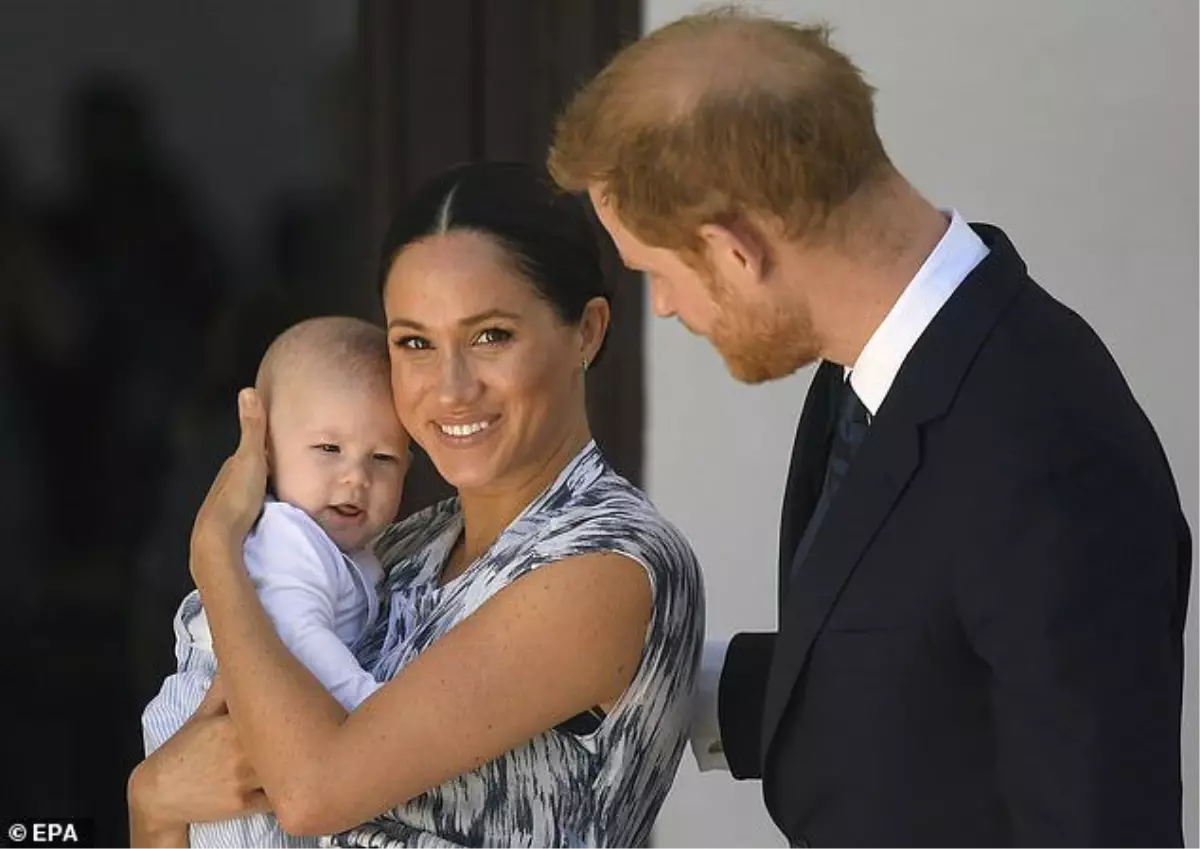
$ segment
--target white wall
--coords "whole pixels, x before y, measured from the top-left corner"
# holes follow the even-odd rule
[[[1040,283],[1087,318],[1109,346],[1166,446],[1194,535],[1197,531],[1198,405],[1197,333],[1200,290],[1197,280],[1197,4],[1173,0],[1131,3],[1112,0],[972,0],[782,0],[756,3],[758,9],[798,20],[822,19],[835,26],[834,41],[853,57],[876,87],[880,129],[894,161],[934,203],[955,206],[970,219],[993,222],[1006,229]],[[672,322],[649,320],[648,489],[660,508],[690,536],[705,567],[710,634],[773,627],[778,514],[794,428],[811,372],[755,389],[734,384],[711,351]],[[758,783],[734,783],[727,774],[698,774],[689,753],[656,828],[657,846],[786,845],[763,811]],[[1188,625],[1189,669],[1184,737],[1187,842],[1197,845],[1196,592]],[[645,24],[650,30],[700,6],[688,0],[646,0]]]

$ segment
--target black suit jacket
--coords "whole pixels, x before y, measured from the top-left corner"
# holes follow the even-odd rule
[[[991,252],[956,290],[908,355],[781,605],[777,634],[740,634],[731,642],[721,679],[719,708],[723,746],[735,777],[764,779],[764,798],[775,822],[796,845],[1181,845],[1180,724],[1184,623],[1190,573],[1190,536],[1160,443],[1108,352],[1087,324],[1034,283],[1004,233],[988,225],[974,225]],[[780,585],[786,587],[792,556],[818,496],[827,453],[829,392],[842,370],[827,363],[817,370],[799,427],[782,515]]]

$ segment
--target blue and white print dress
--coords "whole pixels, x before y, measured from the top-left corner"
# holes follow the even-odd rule
[[[325,840],[333,846],[643,846],[673,779],[687,739],[690,705],[704,632],[703,588],[699,567],[687,541],[636,488],[610,468],[593,441],[572,460],[552,484],[516,518],[485,553],[457,577],[441,587],[438,576],[463,527],[457,499],[445,500],[386,531],[376,548],[386,569],[384,614],[357,644],[358,659],[380,682],[391,679],[415,657],[512,582],[543,565],[586,553],[619,553],[643,565],[653,590],[652,612],[640,665],[628,690],[591,731],[551,729],[477,769],[454,778],[367,823]]]

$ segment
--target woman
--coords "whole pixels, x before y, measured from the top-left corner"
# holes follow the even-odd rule
[[[609,317],[609,301],[592,232],[581,206],[523,166],[482,163],[455,168],[423,189],[386,238],[382,278],[397,414],[459,495],[388,530],[377,547],[389,573],[384,589],[389,612],[358,646],[359,660],[386,685],[349,716],[286,651],[262,611],[240,560],[241,542],[257,514],[265,486],[264,416],[251,391],[239,399],[242,439],[201,509],[193,532],[191,570],[206,607],[223,678],[188,725],[133,772],[129,790],[133,841],[164,845],[186,839],[186,823],[273,809],[285,829],[295,834],[332,834],[343,845],[642,845],[671,782],[686,738],[688,707],[704,628],[700,572],[688,544],[631,485],[608,467],[591,439],[585,412],[585,373],[602,348]]]

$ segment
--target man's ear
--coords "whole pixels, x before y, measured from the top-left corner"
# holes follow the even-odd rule
[[[772,252],[764,233],[752,222],[740,219],[726,224],[704,224],[699,229],[699,234],[705,243],[708,262],[724,279],[749,287],[760,284],[769,274],[772,266]]]

